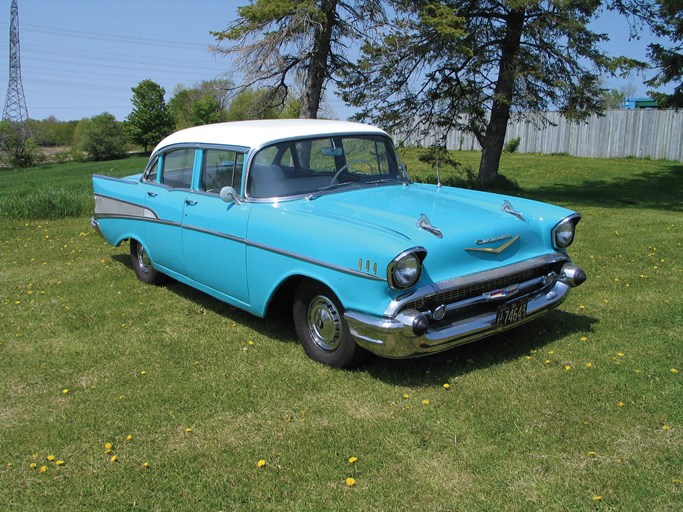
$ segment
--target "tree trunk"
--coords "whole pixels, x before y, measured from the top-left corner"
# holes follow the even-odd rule
[[[512,102],[517,63],[517,55],[520,47],[521,37],[525,19],[525,8],[512,10],[507,16],[506,31],[502,46],[498,78],[495,86],[490,120],[487,127],[482,146],[482,153],[479,170],[478,179],[481,185],[485,188],[495,180],[498,175],[498,170],[506,132]]]
[[[315,30],[312,52],[305,81],[305,88],[301,100],[301,108],[300,119],[313,119],[317,118],[322,96],[325,79],[327,75],[328,58],[330,53],[332,33],[336,20],[336,14],[337,0],[322,0],[321,4],[325,18],[324,22]]]

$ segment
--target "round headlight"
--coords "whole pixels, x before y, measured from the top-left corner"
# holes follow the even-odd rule
[[[401,255],[392,262],[389,268],[389,283],[392,288],[403,289],[413,286],[419,279],[422,267],[422,260],[419,253],[410,252]]]
[[[559,248],[565,248],[569,246],[573,242],[575,229],[575,222],[571,219],[565,219],[559,224],[554,228],[553,232],[554,244]]]

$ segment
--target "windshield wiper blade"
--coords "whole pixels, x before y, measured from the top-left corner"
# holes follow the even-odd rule
[[[323,187],[318,188],[317,191],[307,196],[306,195],[306,199],[310,201],[319,197],[325,193],[325,192],[339,187],[348,185],[357,184],[357,183],[351,181],[347,181],[343,182],[332,183]]]

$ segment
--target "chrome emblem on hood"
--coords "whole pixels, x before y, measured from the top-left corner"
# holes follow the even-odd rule
[[[496,248],[488,247],[483,247],[465,248],[466,251],[477,252],[483,252],[488,253],[499,254],[511,246],[520,239],[520,235],[516,235],[516,236],[505,243]],[[477,240],[476,243],[480,245],[496,241],[508,239],[512,235],[502,235],[504,236],[491,239],[481,240]]]
[[[508,200],[504,200],[503,204],[501,207],[501,211],[508,213],[514,216],[523,221],[525,221],[523,214],[515,210],[514,208]]]

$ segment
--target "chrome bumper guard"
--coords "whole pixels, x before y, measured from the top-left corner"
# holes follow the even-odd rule
[[[527,300],[527,314],[522,320],[502,327],[497,325],[497,309],[457,319],[452,322],[436,321],[435,317],[443,319],[446,315],[455,313],[459,310],[492,301],[491,294],[486,294],[437,308],[433,311],[419,311],[415,309],[406,309],[401,311],[394,317],[381,317],[348,310],[345,315],[351,333],[358,344],[369,351],[386,358],[407,358],[439,352],[507,330],[532,320],[550,311],[561,304],[565,300],[570,289],[583,283],[586,278],[585,273],[577,266],[567,262],[559,275],[553,274],[532,279],[519,285],[514,297],[497,303],[500,305],[521,300]]]

